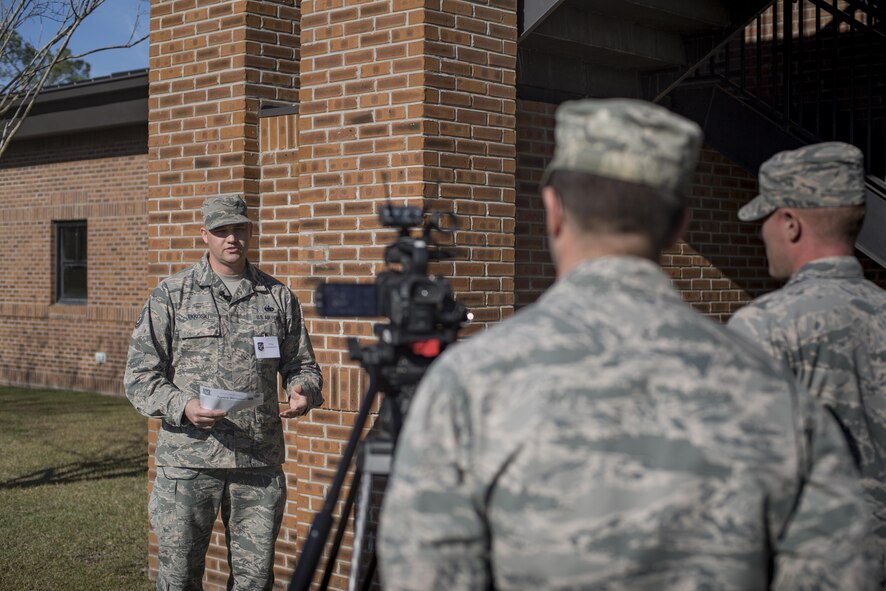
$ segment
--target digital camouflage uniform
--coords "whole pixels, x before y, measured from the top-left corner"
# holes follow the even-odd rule
[[[449,348],[431,368],[418,389],[399,442],[381,519],[380,552],[383,585],[389,590],[558,589],[656,591],[691,589],[867,589],[869,567],[857,550],[866,528],[866,507],[844,443],[832,419],[768,357],[686,307],[662,271],[652,261],[630,256],[611,256],[580,262],[536,303],[483,334]],[[584,101],[562,105],[557,114],[557,151],[564,127],[586,129],[589,141],[572,140],[572,149],[583,151],[568,168],[625,179],[632,176],[655,188],[682,188],[697,156],[700,131],[661,108],[634,101]],[[609,148],[624,151],[614,171],[593,153],[596,137],[624,138]],[[642,153],[645,167],[637,167],[630,153]],[[658,162],[648,155],[666,145]],[[658,130],[638,134],[637,125]]]
[[[273,583],[273,549],[285,506],[286,484],[281,465],[286,456],[278,400],[278,372],[287,393],[298,383],[312,408],[322,404],[322,382],[297,299],[285,285],[250,264],[232,294],[204,257],[200,262],[164,280],[154,289],[135,325],[124,382],[127,396],[141,414],[162,420],[155,452],[157,474],[149,507],[153,529],[160,540],[158,589],[199,589],[212,526],[220,509],[225,522],[234,589],[270,589]],[[264,401],[257,407],[232,411],[209,431],[191,425],[183,411],[188,401],[199,398],[200,385],[229,390],[261,393]],[[278,336],[280,358],[256,359],[253,336]]]
[[[863,486],[874,516],[874,539],[881,562],[886,551],[886,292],[864,278],[861,265],[855,257],[847,256],[822,258],[806,264],[794,274],[783,288],[759,298],[739,311],[730,319],[729,326],[743,334],[789,368],[805,388],[837,415],[859,459]],[[761,167],[760,196],[739,212],[744,221],[764,218],[780,207],[835,207],[864,204],[864,182],[861,151],[852,146],[833,142],[780,153]]]

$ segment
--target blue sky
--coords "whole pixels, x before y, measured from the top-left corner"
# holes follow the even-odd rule
[[[147,34],[149,25],[149,5],[147,0],[106,0],[103,4],[84,21],[75,34],[69,46],[73,53],[77,54],[101,47],[125,43],[134,27],[136,27],[136,38]],[[104,76],[119,72],[142,69],[148,66],[149,49],[147,40],[135,47],[121,50],[112,50],[93,54],[84,58],[91,66],[91,77]],[[21,31],[22,36],[36,46],[40,42],[41,36],[46,37],[49,33],[42,31],[39,23],[33,22]],[[49,27],[51,22],[43,25]]]

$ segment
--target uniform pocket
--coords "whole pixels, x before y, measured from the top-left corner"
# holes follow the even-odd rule
[[[179,319],[177,322],[177,328],[180,338],[184,340],[193,339],[216,337],[220,336],[219,320],[216,314],[201,314],[199,318],[183,320]]]
[[[199,475],[200,471],[195,469],[179,467],[159,467],[158,470],[162,471],[164,477],[170,480],[193,480]]]
[[[217,313],[192,313],[184,320],[178,319],[176,325],[179,358],[175,370],[190,375],[207,371],[216,371],[217,360],[221,352],[220,348],[221,338],[220,323]]]
[[[157,472],[148,506],[150,521],[155,534],[167,545],[180,520],[177,512],[179,508],[179,504],[177,496],[179,492],[179,483],[183,480],[194,480],[198,471],[185,468],[165,467],[157,467]]]

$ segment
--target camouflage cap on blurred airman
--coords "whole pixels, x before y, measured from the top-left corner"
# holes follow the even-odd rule
[[[759,174],[759,195],[739,210],[738,217],[744,221],[753,221],[765,218],[777,209],[785,207],[798,208],[817,208],[862,205],[865,201],[863,153],[856,147],[842,142],[826,142],[806,146],[799,149],[777,153],[761,166]]]
[[[544,173],[542,185],[547,183],[552,172],[559,170],[581,172],[643,185],[659,190],[663,194],[683,200],[696,164],[702,139],[702,132],[698,125],[655,104],[632,99],[587,99],[563,103],[556,111],[556,146],[554,156]]]
[[[246,216],[247,206],[243,198],[238,194],[227,194],[225,195],[207,197],[202,205],[201,209],[204,216],[204,221],[203,226],[209,231],[225,226],[246,223],[252,221]]]

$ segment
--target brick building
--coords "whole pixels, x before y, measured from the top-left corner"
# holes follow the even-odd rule
[[[557,102],[580,96],[663,96],[662,102],[702,122],[709,138],[691,190],[692,225],[686,241],[665,254],[662,261],[688,303],[720,322],[750,298],[773,288],[755,227],[737,222],[736,209],[755,195],[755,167],[777,149],[811,141],[791,127],[790,108],[806,101],[801,81],[782,110],[788,122],[774,122],[765,108],[772,97],[764,84],[789,88],[788,79],[802,74],[800,50],[784,41],[798,38],[829,41],[860,37],[858,52],[872,55],[861,17],[834,14],[807,0],[803,6],[761,2],[688,1],[676,12],[658,1],[586,2],[542,0],[152,0],[150,70],[45,92],[33,120],[0,162],[5,220],[14,222],[13,264],[0,282],[0,383],[96,390],[119,396],[130,328],[152,285],[201,256],[199,205],[207,194],[243,192],[257,223],[250,259],[291,287],[305,305],[314,345],[326,379],[326,406],[287,426],[290,495],[278,546],[277,581],[287,582],[314,512],[319,509],[366,383],[361,369],[347,358],[347,336],[371,337],[371,321],[317,318],[312,306],[314,283],[326,279],[370,280],[379,269],[383,248],[394,235],[376,222],[377,207],[388,199],[457,214],[460,258],[434,266],[475,314],[470,334],[530,303],[553,281],[537,184],[553,148],[553,115]],[[883,140],[883,81],[871,59],[848,74],[831,65],[834,122],[845,101],[866,114],[867,135],[850,138],[872,154],[870,168],[877,171]],[[207,588],[222,589],[226,578],[224,539],[218,530],[207,563]],[[753,53],[756,61],[740,65],[741,84],[754,73],[755,93],[726,92],[738,57]],[[334,589],[346,586],[350,539],[332,581]],[[864,258],[871,277],[884,283],[886,272],[874,260]],[[879,258],[878,234],[867,227],[867,251]],[[854,86],[867,67],[868,76],[846,100],[834,89]],[[156,568],[154,538],[150,538],[150,569]]]
[[[0,199],[5,226],[12,232],[12,250],[0,289],[0,383],[76,389],[120,394],[127,347],[125,336],[142,306],[148,284],[144,275],[147,251],[147,74],[142,72],[48,90],[42,95],[16,139],[0,160]],[[63,243],[66,251],[60,261],[57,243]],[[88,294],[82,264],[88,264]]]

